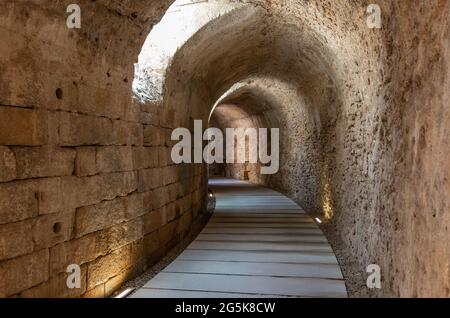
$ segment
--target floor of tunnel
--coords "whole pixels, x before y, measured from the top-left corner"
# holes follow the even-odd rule
[[[130,297],[137,298],[165,298],[290,297],[347,297],[347,292],[342,273],[332,249],[322,232],[312,219],[294,202],[278,192],[242,181],[222,179],[210,179],[209,186],[216,199],[216,208],[209,222],[191,244],[167,266]]]

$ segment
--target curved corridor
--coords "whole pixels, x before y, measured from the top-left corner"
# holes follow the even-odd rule
[[[177,259],[132,296],[142,298],[204,298],[227,297],[347,297],[346,288],[341,271],[331,248],[322,232],[310,217],[294,202],[278,192],[242,181],[230,179],[211,179],[209,185],[216,198],[216,209],[209,222],[201,233]]]

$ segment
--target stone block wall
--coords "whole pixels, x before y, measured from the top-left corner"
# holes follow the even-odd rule
[[[172,163],[170,157],[170,133],[176,115],[167,116],[161,104],[139,104],[132,99],[133,55],[137,55],[140,43],[132,37],[144,31],[143,16],[134,17],[126,8],[102,2],[82,1],[84,27],[79,30],[69,30],[65,25],[67,3],[55,4],[51,1],[7,1],[0,15],[0,37],[3,43],[0,52],[0,297],[102,297],[110,295],[125,281],[137,275],[156,262],[188,232],[191,224],[201,216],[206,189],[202,165],[179,166]],[[66,268],[72,263],[81,266],[81,289],[68,289]],[[155,10],[153,19],[158,19],[162,9]],[[167,4],[153,3],[164,8]]]

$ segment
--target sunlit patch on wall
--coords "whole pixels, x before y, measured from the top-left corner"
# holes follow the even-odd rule
[[[329,178],[327,175],[328,168],[326,166],[323,171],[322,182],[323,186],[322,193],[322,207],[325,221],[331,220],[334,216],[334,212],[332,198],[329,180]]]

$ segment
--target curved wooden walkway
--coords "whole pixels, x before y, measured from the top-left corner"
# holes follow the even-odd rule
[[[179,257],[132,296],[138,298],[203,298],[280,297],[347,297],[346,288],[341,271],[334,254],[324,235],[311,218],[294,202],[278,192],[241,181],[229,179],[212,179],[209,186],[216,198],[216,209],[208,224],[199,235]]]

